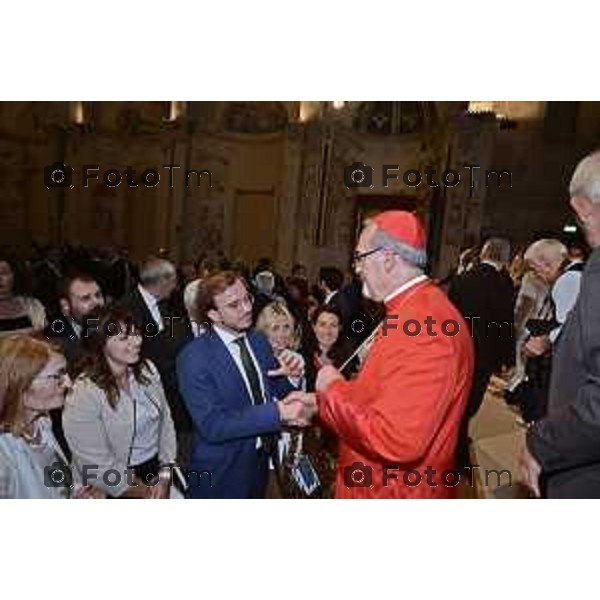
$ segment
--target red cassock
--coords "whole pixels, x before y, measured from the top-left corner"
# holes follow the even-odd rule
[[[458,311],[439,288],[428,280],[417,283],[393,298],[386,305],[386,319],[376,334],[374,342],[357,377],[351,381],[335,381],[323,392],[317,394],[320,419],[338,435],[340,444],[336,478],[336,498],[449,498],[455,496],[458,476],[455,466],[455,456],[459,427],[470,389],[473,371],[473,346],[469,328]],[[429,317],[430,332],[438,335],[429,335],[426,321]],[[422,330],[416,336],[417,326]]]

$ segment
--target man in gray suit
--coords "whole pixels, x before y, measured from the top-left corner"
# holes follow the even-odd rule
[[[578,163],[570,184],[570,203],[593,251],[583,273],[578,301],[569,315],[556,343],[552,366],[548,412],[546,417],[535,423],[528,432],[525,447],[521,454],[521,467],[524,481],[537,497],[560,498],[600,498],[600,152],[595,152]]]

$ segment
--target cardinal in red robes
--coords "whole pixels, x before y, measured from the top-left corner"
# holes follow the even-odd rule
[[[458,483],[465,480],[465,472],[456,472],[455,455],[459,428],[470,390],[473,368],[473,347],[469,327],[447,297],[423,272],[426,261],[426,237],[422,226],[414,214],[402,211],[387,211],[368,221],[359,239],[354,257],[355,268],[363,283],[363,295],[385,304],[386,316],[374,335],[364,361],[356,378],[348,382],[335,367],[327,366],[320,370],[317,379],[317,406],[320,419],[338,435],[340,444],[336,478],[336,498],[449,498],[455,496]]]

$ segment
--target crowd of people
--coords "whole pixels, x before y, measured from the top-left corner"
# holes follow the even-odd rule
[[[413,213],[386,210],[365,223],[352,258],[353,271],[350,277],[334,266],[322,266],[314,283],[308,280],[306,268],[297,263],[286,277],[266,257],[253,267],[218,256],[175,265],[163,249],[136,266],[123,249],[34,248],[29,261],[21,262],[0,254],[0,497],[13,498],[445,498],[455,496],[458,481],[472,463],[469,424],[481,406],[493,374],[505,377],[505,401],[519,412],[527,441],[521,452],[522,477],[533,495],[549,497],[600,497],[600,357],[598,248],[600,243],[600,154],[592,154],[578,165],[571,183],[571,202],[590,247],[567,246],[558,239],[540,239],[518,252],[506,238],[494,237],[462,254],[456,269],[442,282],[428,277],[425,229]]]

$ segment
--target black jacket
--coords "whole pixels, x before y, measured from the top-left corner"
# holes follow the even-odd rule
[[[164,329],[158,333],[158,326],[137,287],[130,292],[118,304],[132,313],[134,321],[141,329],[143,342],[141,352],[142,358],[151,360],[156,366],[159,372],[177,431],[191,429],[191,421],[179,394],[176,373],[176,358],[179,351],[193,338],[188,317],[175,309],[167,302],[161,302],[160,307],[164,325]]]
[[[467,320],[474,342],[477,367],[494,371],[505,365],[512,365],[514,358],[514,342],[513,331],[515,294],[512,279],[505,270],[498,271],[494,266],[482,263],[456,277],[451,281],[447,295]]]
[[[74,368],[76,363],[82,355],[82,340],[76,334],[72,324],[72,319],[60,313],[47,320],[47,324],[44,330],[44,334],[49,341],[61,347],[66,359],[68,371],[71,376],[75,375]]]

